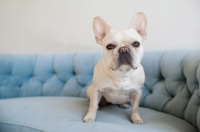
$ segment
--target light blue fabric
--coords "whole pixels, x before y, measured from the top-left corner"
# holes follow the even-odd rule
[[[67,96],[82,97],[86,97],[86,89],[91,83],[93,72],[94,66],[101,57],[101,53],[68,53],[64,54],[46,54],[24,55],[16,55],[0,54],[0,99],[15,97],[43,96]]]
[[[198,132],[197,128],[196,128],[185,121],[174,116],[155,111],[150,109],[144,108],[139,108],[139,112],[141,116],[144,121],[143,125],[132,124],[130,120],[131,114],[131,109],[122,109],[115,105],[109,105],[101,108],[97,113],[97,117],[95,123],[83,123],[82,120],[88,109],[89,104],[87,99],[83,98],[63,97],[32,97],[30,98],[7,99],[0,101],[0,131],[3,132],[21,132],[22,130],[26,132],[39,132],[43,131],[48,132]],[[9,125],[13,125],[11,129]],[[2,128],[1,126],[3,122],[4,123]]]
[[[200,107],[198,111],[197,120],[198,130],[200,130]]]
[[[200,50],[185,51],[181,50],[179,51],[157,52],[150,52],[146,53],[142,62],[145,71],[146,77],[145,85],[143,91],[143,97],[141,101],[141,106],[154,109],[160,111],[165,112],[186,120],[191,123],[195,126],[197,126],[197,116],[198,110],[200,106],[200,95],[198,92],[199,90],[200,70],[198,70],[200,67]]]
[[[86,90],[92,81],[93,70],[95,65],[102,56],[102,53],[74,53],[52,54],[19,54],[21,55],[13,54],[0,54],[0,99],[21,97],[44,96],[57,96],[86,97]],[[200,130],[200,90],[199,86],[200,78],[200,50],[176,50],[174,51],[157,51],[145,52],[142,62],[145,72],[146,77],[145,80],[145,84],[143,88],[143,95],[140,102],[140,106],[163,112],[185,120]]]

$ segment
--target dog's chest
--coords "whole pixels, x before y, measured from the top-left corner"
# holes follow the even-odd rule
[[[122,104],[128,102],[130,102],[130,97],[137,91],[136,87],[137,88],[136,84],[138,83],[131,82],[129,78],[115,78],[115,81],[111,81],[113,82],[109,83],[109,86],[101,90],[102,94],[108,103],[109,102],[110,102],[114,104]]]
[[[132,84],[129,78],[118,78],[118,80],[117,78],[115,82],[112,82],[114,83],[110,86],[114,89],[119,90],[127,90],[133,88]]]
[[[137,91],[135,89],[123,90],[114,90],[111,88],[106,88],[100,92],[102,92],[102,97],[103,95],[107,102],[109,102],[115,104],[122,104],[127,102],[131,102],[130,101],[131,96]]]

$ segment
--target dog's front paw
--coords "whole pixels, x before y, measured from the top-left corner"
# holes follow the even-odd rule
[[[143,124],[143,120],[141,118],[138,114],[133,114],[131,117],[132,123],[137,124]]]
[[[132,119],[132,123],[135,124],[143,124],[143,120],[141,119],[136,120]]]
[[[91,114],[88,114],[84,117],[83,122],[85,123],[90,122],[94,122],[95,118],[95,116]]]

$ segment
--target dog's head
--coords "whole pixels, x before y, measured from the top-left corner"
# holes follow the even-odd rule
[[[143,48],[142,43],[146,38],[146,27],[147,23],[145,15],[140,12],[135,15],[130,24],[128,29],[126,30],[115,30],[110,27],[101,17],[95,17],[93,23],[93,28],[95,36],[96,42],[99,44],[103,46],[103,58],[106,62],[107,66],[113,70],[124,70],[128,71],[131,69],[137,69],[137,68],[140,64],[141,60],[143,56]]]

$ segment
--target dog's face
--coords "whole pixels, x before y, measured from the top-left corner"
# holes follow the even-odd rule
[[[143,48],[141,44],[142,42],[142,38],[135,30],[131,29],[120,31],[115,30],[111,29],[105,37],[102,42],[102,45],[104,49],[104,58],[106,63],[112,70],[123,69],[125,68],[127,70],[133,69],[137,69],[137,68],[139,65],[143,56]]]
[[[99,17],[95,17],[93,22],[93,26],[96,40],[97,43],[103,46],[103,54],[104,54],[103,58],[105,61],[108,67],[113,70],[129,71],[131,69],[137,69],[137,68],[140,64],[141,60],[143,56],[143,48],[142,43],[146,38],[146,26],[147,24],[145,15],[142,13],[138,13],[132,20],[129,26],[129,29],[125,30],[115,30],[110,27],[103,19]]]

